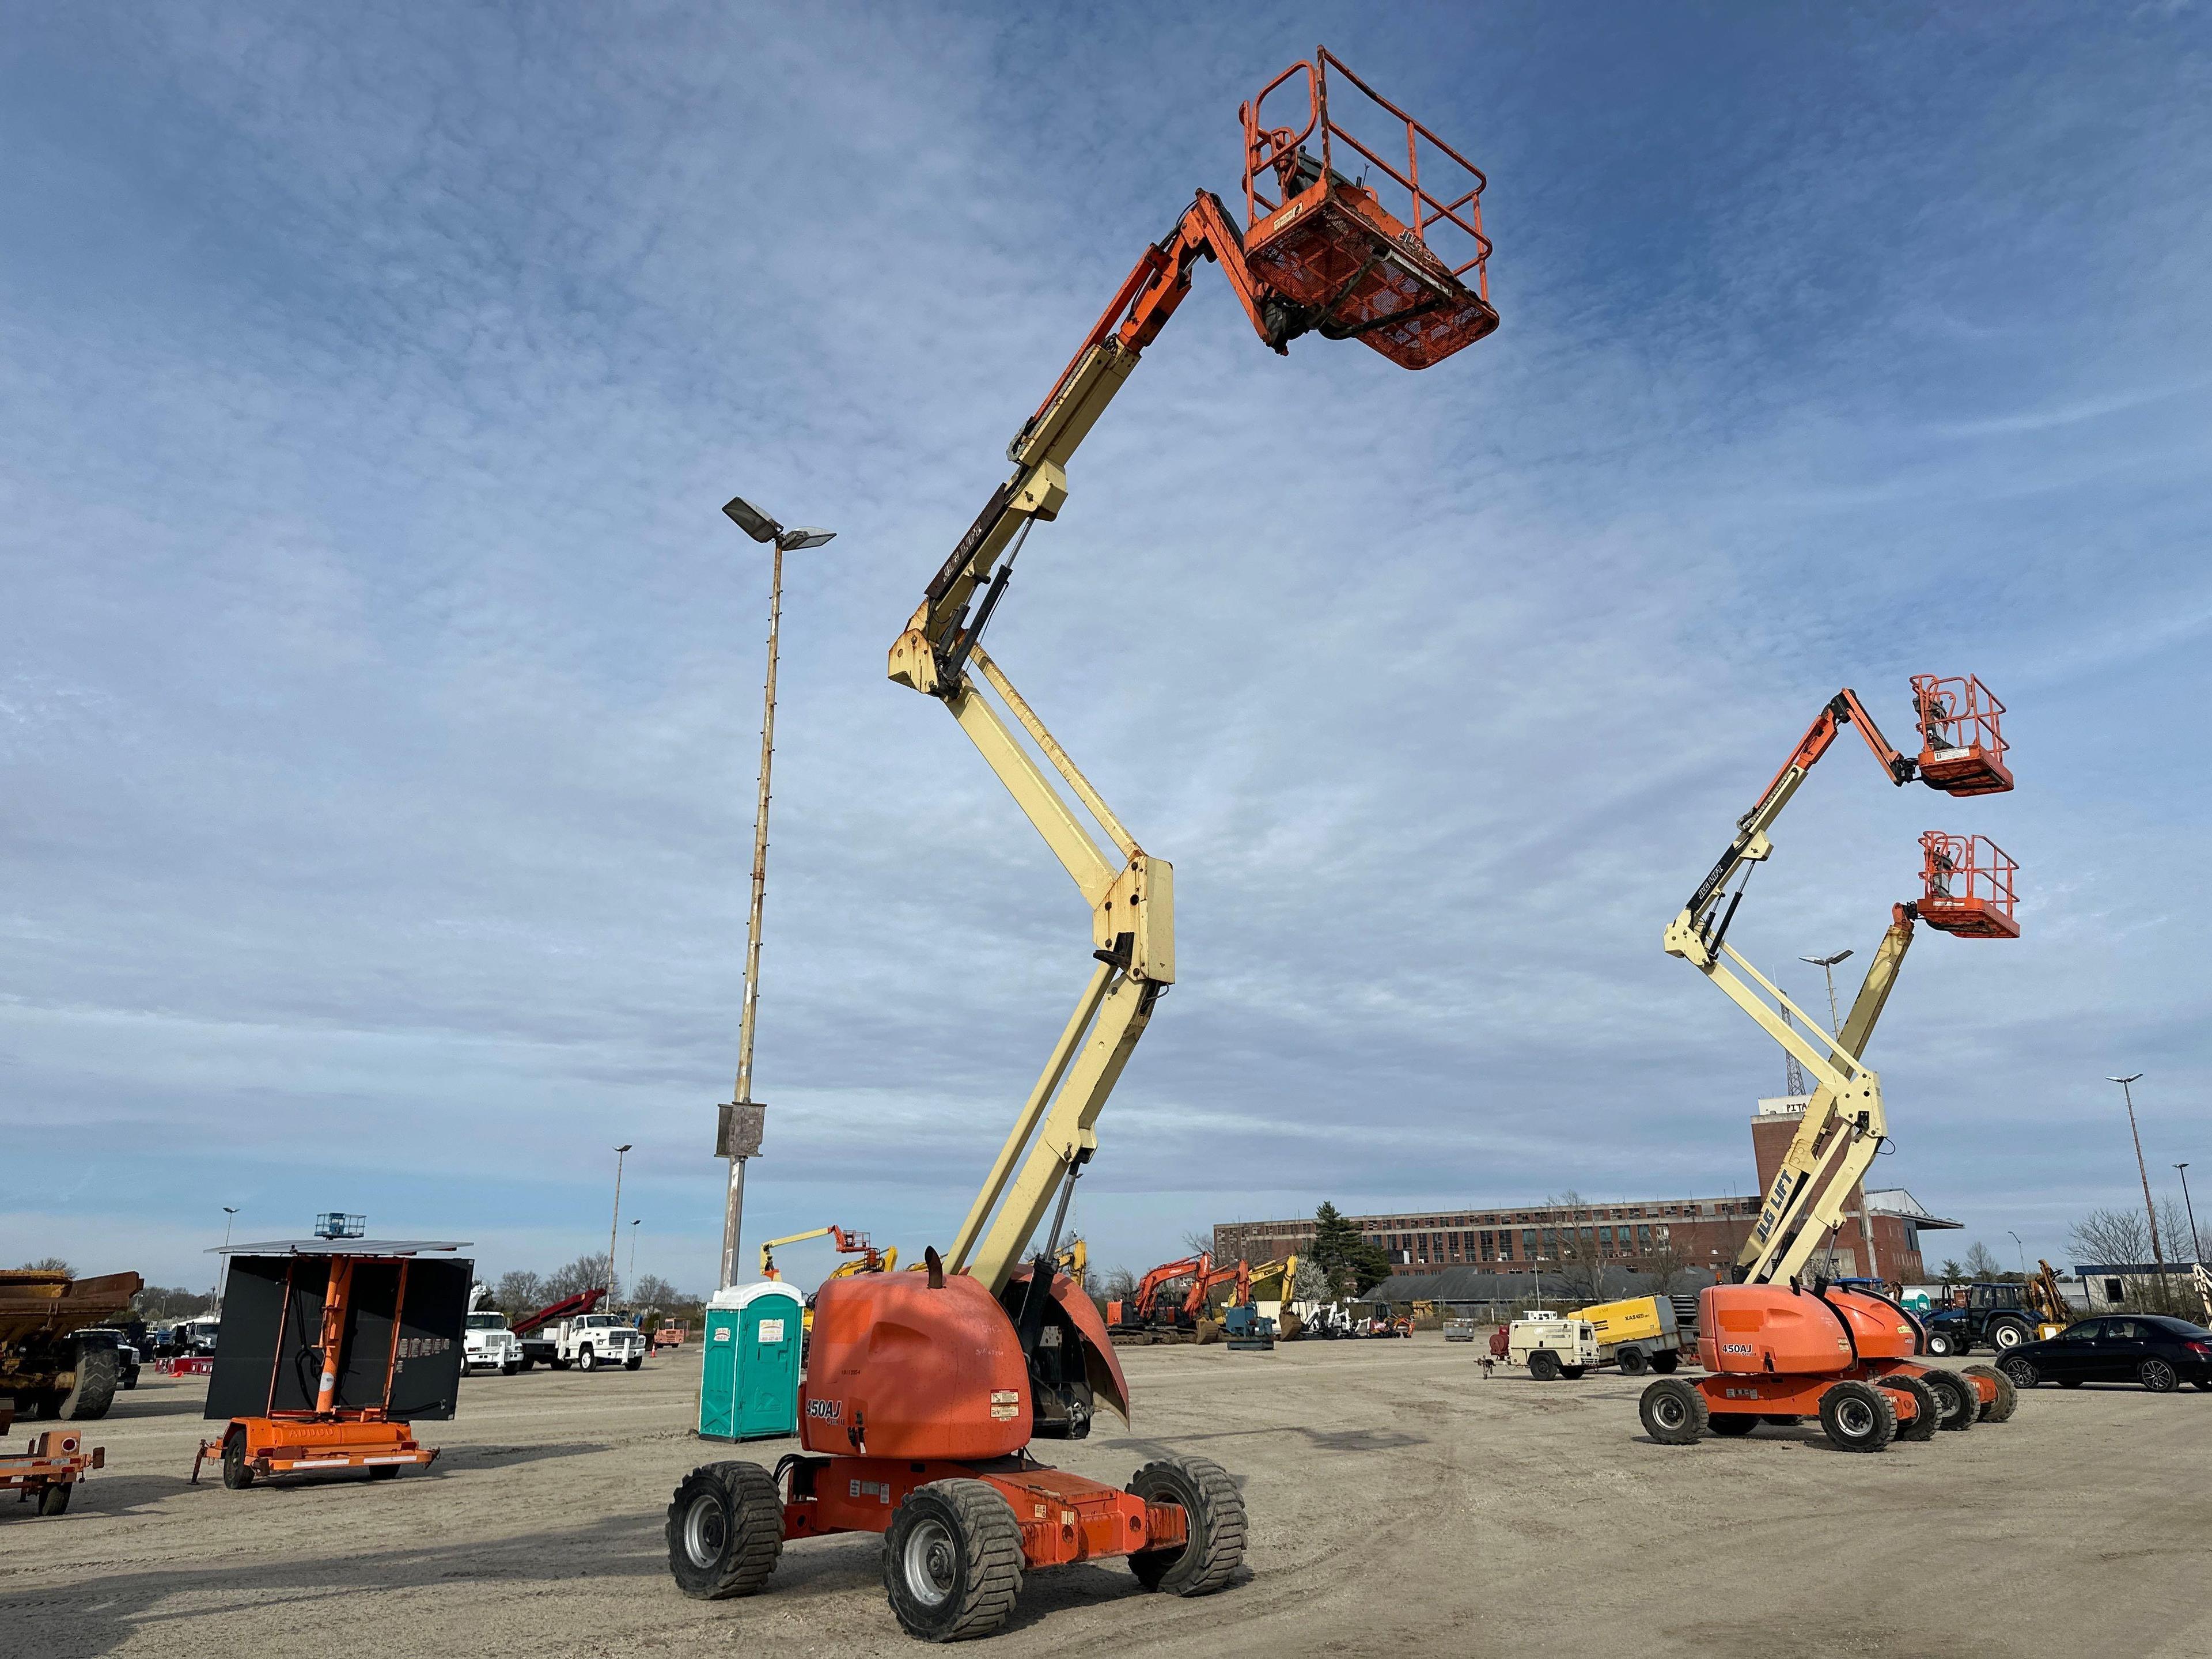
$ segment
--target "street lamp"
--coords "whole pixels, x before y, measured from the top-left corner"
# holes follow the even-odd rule
[[[1846,949],[1828,957],[1801,957],[1800,960],[1823,969],[1826,979],[1828,999],[1830,1003],[1832,1036],[1840,1036],[1840,1030],[1837,1000],[1832,975],[1832,968],[1854,954],[1851,949]]]
[[[745,1161],[759,1152],[765,1110],[752,1097],[752,1070],[765,886],[765,867],[779,644],[781,593],[785,552],[823,546],[835,536],[835,532],[811,527],[787,529],[739,496],[724,504],[723,513],[757,542],[773,546],[770,611],[746,957],[742,996],[738,1060],[732,1102],[720,1109],[717,1153],[730,1160],[719,1288],[727,1288],[737,1277]]]
[[[2164,1303],[2166,1271],[2161,1242],[2140,1141],[2139,1130],[2132,1107],[2131,1084],[2143,1077],[2142,1073],[2124,1077],[2108,1076],[2108,1079],[2122,1085],[2137,1159],[2144,1198],[2154,1262],[2157,1266],[2161,1306]]]
[[[2021,1277],[2024,1282],[2027,1278],[2025,1268],[2024,1246],[2016,1232],[2008,1229],[2008,1235],[2014,1238],[2019,1255]]]
[[[617,1171],[615,1189],[613,1219],[611,1224],[611,1237],[608,1270],[607,1292],[610,1301],[615,1299],[617,1292],[616,1266],[616,1249],[619,1227],[620,1196],[623,1164],[627,1152],[633,1149],[632,1144],[624,1144],[615,1148],[617,1153]]]
[[[632,1230],[629,1243],[629,1275],[633,1298],[635,1294],[635,1261],[637,1237],[636,1230],[641,1224],[642,1218],[634,1218],[631,1225]]]
[[[2191,1198],[2185,1172],[2189,1165],[2185,1161],[2173,1165],[2179,1172],[2185,1196],[2185,1204],[2191,1231],[2191,1253],[2192,1263],[2201,1261],[2203,1252],[2193,1211],[2193,1203]]]
[[[234,1217],[239,1212],[239,1206],[223,1206],[222,1209],[227,1217],[223,1254],[219,1256],[216,1281],[211,1297],[217,1316],[221,1314],[221,1295]]]

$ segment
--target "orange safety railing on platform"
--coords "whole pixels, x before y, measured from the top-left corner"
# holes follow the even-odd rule
[[[2000,730],[2004,707],[1975,676],[1951,677],[1923,674],[1912,677],[1917,722],[1923,738],[1918,764],[1922,777],[1932,786],[1959,795],[2004,792],[2013,787],[2012,775],[2002,762],[2008,746]]]
[[[1260,174],[1273,173],[1285,200],[1312,181],[1299,179],[1304,143],[1319,132],[1321,178],[1338,171],[1338,146],[1357,155],[1407,193],[1401,218],[1419,244],[1456,279],[1472,269],[1476,274],[1475,293],[1487,303],[1486,261],[1492,246],[1482,230],[1480,198],[1487,183],[1485,174],[1419,123],[1376,93],[1324,47],[1285,70],[1239,110],[1245,133],[1247,229],[1282,204],[1258,185]],[[1384,138],[1370,131],[1378,147],[1371,148],[1343,126],[1329,106],[1328,75],[1331,70],[1389,115],[1380,126],[1402,125],[1403,167],[1379,152],[1386,148],[1395,156],[1399,136]],[[1310,103],[1304,127],[1263,127],[1262,107],[1268,97],[1303,72]],[[1461,263],[1430,246],[1431,233],[1440,227],[1451,227],[1467,240],[1458,251],[1472,253]],[[1442,162],[1458,169],[1473,183],[1456,195],[1440,198],[1433,186]],[[1430,184],[1422,182],[1424,155],[1429,158]]]
[[[1920,917],[1932,927],[1962,937],[2017,939],[2021,930],[2015,916],[2017,862],[1986,837],[1978,835],[1962,836],[1931,830],[1923,834],[1924,894],[1917,907]]]

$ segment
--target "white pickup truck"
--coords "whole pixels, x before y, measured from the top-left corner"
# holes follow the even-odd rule
[[[503,1375],[513,1376],[522,1367],[523,1357],[521,1340],[508,1328],[507,1316],[495,1311],[478,1311],[466,1315],[465,1334],[465,1369],[496,1369]]]
[[[633,1371],[641,1367],[646,1352],[646,1337],[633,1324],[616,1315],[589,1313],[563,1320],[534,1332],[522,1342],[525,1365],[542,1360],[556,1370],[576,1367],[586,1371],[617,1363]]]

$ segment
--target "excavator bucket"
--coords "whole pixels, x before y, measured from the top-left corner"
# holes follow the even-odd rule
[[[2014,779],[2002,760],[2008,747],[1999,727],[2004,708],[1975,677],[1951,678],[1917,674],[1912,680],[1917,718],[1924,744],[1917,763],[1921,778],[1931,786],[1959,797],[2011,791]]]
[[[1985,837],[1954,836],[1933,830],[1923,834],[1924,895],[1917,907],[1920,919],[1937,930],[1967,938],[2017,939],[2021,930],[2014,915],[2017,863]]]
[[[1492,245],[1481,229],[1480,199],[1486,176],[1419,124],[1376,94],[1323,47],[1292,65],[1240,109],[1245,135],[1246,258],[1251,270],[1301,314],[1291,319],[1330,338],[1358,338],[1405,368],[1425,368],[1487,336],[1499,325],[1486,290],[1486,259]],[[1303,75],[1309,101],[1303,127],[1263,125],[1267,99]],[[1346,129],[1330,102],[1330,71],[1339,78],[1338,103],[1358,105],[1373,148]],[[1344,83],[1374,106],[1358,105]]]

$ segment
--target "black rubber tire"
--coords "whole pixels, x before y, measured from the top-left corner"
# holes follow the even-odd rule
[[[37,1514],[42,1516],[56,1516],[64,1513],[69,1506],[74,1483],[58,1483],[47,1486],[40,1492],[36,1504]]]
[[[1950,1333],[1942,1331],[1929,1331],[1926,1341],[1926,1351],[1930,1356],[1948,1357],[1963,1351],[1962,1346]]]
[[[1978,1393],[1972,1382],[1960,1373],[1942,1368],[1928,1368],[1922,1380],[1935,1392],[1942,1414],[1940,1427],[1948,1431],[1963,1431],[1972,1427],[1978,1419],[1981,1404]]]
[[[1708,1402],[1701,1391],[1686,1380],[1662,1377],[1647,1385],[1639,1400],[1639,1416],[1649,1436],[1659,1444],[1684,1445],[1694,1443],[1705,1431],[1711,1420]]]
[[[2001,1356],[2033,1340],[2034,1333],[2019,1322],[2008,1320],[1993,1323],[1989,1331],[1990,1345],[1994,1353]]]
[[[695,1599],[718,1600],[752,1595],[764,1585],[775,1566],[782,1544],[782,1507],[773,1476],[756,1464],[728,1461],[695,1468],[674,1491],[664,1528],[671,1573],[682,1593]]]
[[[1202,1457],[1164,1459],[1141,1467],[1124,1490],[1150,1503],[1172,1504],[1185,1510],[1188,1541],[1176,1548],[1137,1552],[1128,1558],[1133,1571],[1146,1589],[1184,1596],[1210,1594],[1224,1587],[1243,1561],[1249,1526],[1243,1498],[1231,1478],[1219,1465]]]
[[[629,1358],[623,1363],[624,1370],[634,1372],[641,1369],[643,1363],[642,1356]]]
[[[896,1510],[884,1539],[883,1575],[891,1608],[907,1634],[927,1641],[949,1642],[990,1636],[1002,1627],[1015,1609],[1024,1565],[1020,1527],[1007,1500],[996,1488],[980,1480],[955,1479],[931,1482],[912,1491]]]
[[[2013,1381],[2000,1366],[1975,1365],[1966,1368],[1963,1374],[1970,1378],[1984,1378],[1991,1382],[1996,1389],[1996,1399],[1983,1405],[1980,1411],[1980,1420],[1991,1423],[2002,1423],[2009,1420],[2017,1408],[2018,1395]]]
[[[585,1345],[580,1350],[575,1364],[578,1370],[586,1372],[593,1371],[597,1367],[597,1356],[592,1345]]]
[[[1650,1370],[1650,1359],[1642,1349],[1630,1346],[1619,1350],[1616,1356],[1618,1367],[1623,1376],[1635,1376],[1644,1375]]]
[[[113,1347],[96,1345],[81,1347],[76,1358],[76,1384],[61,1397],[56,1414],[61,1420],[94,1420],[106,1417],[118,1390],[121,1369],[120,1357]]]
[[[222,1481],[226,1489],[242,1490],[253,1485],[257,1478],[256,1471],[246,1460],[246,1437],[242,1431],[236,1431],[227,1436],[223,1443],[222,1458]]]
[[[2175,1391],[2179,1386],[2180,1379],[2177,1370],[2171,1363],[2155,1356],[2144,1359],[2139,1367],[2138,1378],[2145,1390],[2154,1393],[2168,1393]]]
[[[1709,1415],[1709,1431],[1720,1437],[1741,1437],[1749,1436],[1760,1425],[1761,1417],[1750,1413],[1729,1412]]]
[[[2017,1390],[2038,1387],[2043,1379],[2041,1373],[2033,1362],[2023,1356],[2013,1355],[2006,1358],[1998,1367]]]
[[[532,1358],[526,1357],[519,1361],[519,1370],[522,1372],[527,1372],[533,1369],[536,1362]]]
[[[1676,1371],[1680,1362],[1680,1356],[1677,1352],[1671,1350],[1663,1350],[1650,1356],[1650,1362],[1651,1370],[1656,1373],[1662,1376],[1672,1375]]]
[[[500,1366],[501,1375],[510,1376],[515,1375],[521,1367],[521,1362],[506,1362]]]
[[[1558,1381],[1562,1372],[1562,1368],[1556,1354],[1548,1349],[1540,1349],[1529,1353],[1527,1363],[1528,1370],[1532,1379],[1540,1382]]]
[[[1941,1425],[1942,1407],[1935,1394],[1919,1377],[1902,1375],[1884,1379],[1883,1386],[1913,1396],[1917,1414],[1909,1421],[1900,1421],[1896,1437],[1897,1441],[1909,1444],[1931,1441]]]
[[[1895,1437],[1899,1426],[1893,1406],[1882,1389],[1848,1379],[1833,1384],[1820,1396],[1820,1418],[1826,1437],[1839,1449],[1855,1452],[1874,1452],[1884,1449]]]
[[[1560,1368],[1560,1375],[1569,1380],[1579,1380],[1585,1376],[1587,1367],[1578,1364],[1562,1364]]]

